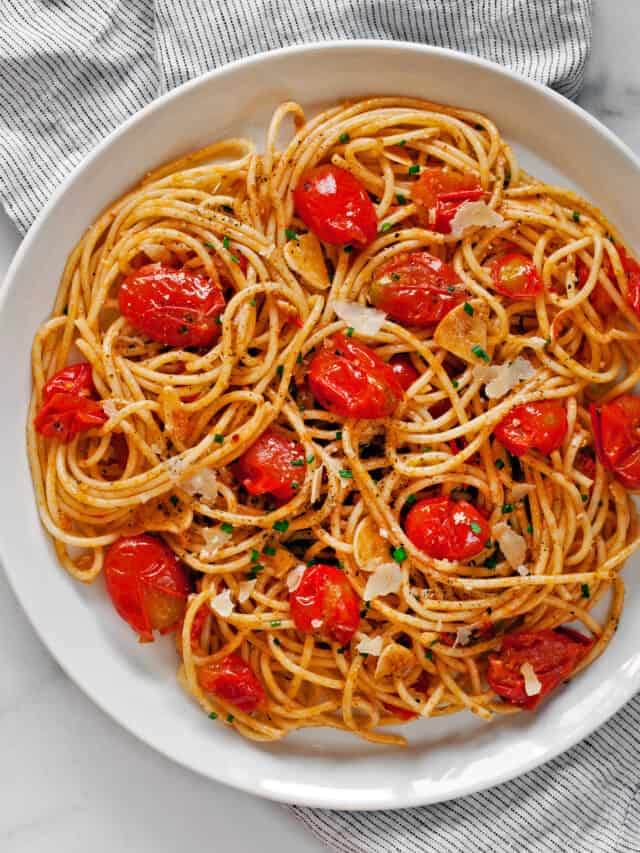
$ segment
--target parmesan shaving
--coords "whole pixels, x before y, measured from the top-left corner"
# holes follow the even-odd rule
[[[527,566],[523,564],[521,564],[517,566],[516,565],[515,569],[518,574],[523,577],[527,577],[530,573]]]
[[[244,581],[239,584],[238,593],[238,602],[243,603],[247,601],[251,596],[257,581],[257,579],[250,580]]]
[[[535,696],[539,694],[542,687],[541,683],[537,677],[533,668],[529,662],[525,662],[520,668],[520,672],[524,679],[524,688],[527,696]]]
[[[228,588],[210,598],[210,605],[211,609],[223,618],[228,618],[233,611],[234,607],[231,597],[231,592]]]
[[[307,567],[303,564],[299,564],[287,575],[286,582],[289,592],[294,592],[300,584]]]
[[[359,334],[366,336],[374,336],[378,334],[386,318],[386,313],[375,308],[364,306],[356,302],[348,301],[340,299],[335,299],[331,301],[331,306],[339,318],[345,322]]]
[[[394,562],[387,562],[378,566],[368,579],[364,592],[364,599],[369,601],[377,597],[397,592],[400,588],[402,580],[402,571],[399,565]]]
[[[177,457],[172,457],[165,462],[165,466],[170,480],[177,484],[181,480],[185,470],[189,467],[189,463],[185,458]]]
[[[492,533],[505,557],[511,566],[515,568],[523,563],[527,552],[526,539],[516,532],[505,522],[499,522],[493,526]]]
[[[463,626],[457,630],[455,637],[454,647],[458,646],[466,646],[470,641],[474,628],[473,624],[468,626]]]
[[[320,497],[322,482],[323,479],[324,465],[320,465],[314,473],[312,481],[310,500],[313,505]]]
[[[215,473],[208,468],[204,468],[182,483],[181,488],[192,496],[199,495],[207,499],[212,500],[216,497],[218,492],[217,485],[217,479]]]
[[[118,407],[113,399],[107,399],[102,401],[102,407],[105,414],[110,418],[115,417],[118,413]]]
[[[312,619],[311,621],[311,625],[313,629],[318,629],[322,627],[323,621],[322,619]]]
[[[360,653],[375,656],[380,656],[383,646],[383,636],[369,637],[367,636],[360,640],[355,649]]]
[[[488,398],[493,399],[499,399],[504,396],[520,382],[535,376],[536,371],[532,364],[525,358],[518,356],[514,361],[500,365],[478,365],[473,368],[474,377],[485,384],[485,391]]]
[[[205,541],[205,545],[200,552],[200,558],[207,559],[213,558],[226,542],[232,537],[231,533],[225,531],[220,527],[215,528],[203,528],[201,534]]]
[[[533,484],[525,483],[516,483],[512,488],[511,492],[513,501],[516,502],[520,500],[529,494],[535,491],[535,487]]]
[[[503,217],[494,210],[488,207],[484,201],[480,200],[468,201],[461,204],[451,222],[451,234],[455,239],[460,239],[468,228],[473,227],[497,227],[505,223]]]

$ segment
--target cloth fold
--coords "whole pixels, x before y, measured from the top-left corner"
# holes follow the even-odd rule
[[[6,0],[0,18],[0,199],[19,228],[25,232],[56,186],[105,135],[160,93],[233,59],[287,45],[328,39],[385,38],[435,44],[477,54],[508,66],[573,98],[579,92],[591,42],[591,0],[324,0],[53,0]],[[435,806],[394,812],[346,813],[296,808],[292,811],[327,845],[342,853],[508,853],[640,853],[640,697],[636,697],[611,722],[566,754],[523,777],[485,792]]]

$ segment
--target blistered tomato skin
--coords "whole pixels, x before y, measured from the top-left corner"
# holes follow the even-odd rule
[[[326,163],[303,173],[293,193],[294,204],[297,213],[307,226],[321,240],[329,244],[343,246],[348,244],[358,248],[363,248],[370,244],[377,236],[378,226],[375,208],[364,186],[349,171]]]
[[[452,560],[463,560],[472,558],[484,550],[490,531],[486,518],[471,504],[466,501],[455,501],[445,496],[436,496],[419,501],[410,508],[405,520],[405,533],[414,545],[433,559]]]
[[[326,340],[322,348],[315,353],[309,367],[308,382],[311,391],[322,407],[337,415],[348,418],[373,419],[388,417],[403,398],[403,389],[391,366],[368,347],[339,333]]]
[[[407,354],[400,354],[392,357],[389,361],[392,370],[403,390],[407,391],[415,381],[419,378],[420,374],[415,368],[411,359]]]
[[[603,405],[591,404],[590,413],[596,451],[601,463],[627,488],[634,490],[640,489],[640,397],[629,394],[622,395]]]
[[[174,347],[202,347],[210,345],[220,334],[220,319],[225,307],[225,299],[217,279],[210,278],[185,269],[176,269],[160,264],[150,264],[142,267],[125,278],[119,289],[119,306],[121,312],[133,326],[154,341]]]
[[[202,689],[222,699],[244,712],[248,714],[265,705],[266,699],[264,688],[251,668],[238,653],[234,652],[219,660],[197,667],[197,673],[198,683]]]
[[[280,430],[269,428],[252,444],[238,460],[233,467],[234,474],[252,496],[271,494],[283,503],[291,500],[295,495],[306,474],[306,463],[303,445]]]
[[[93,428],[100,428],[108,419],[100,404],[93,399],[96,392],[93,381],[91,365],[87,362],[81,362],[64,368],[48,380],[42,390],[42,405],[34,420],[36,431],[45,437],[61,439],[62,443],[67,443],[80,433]]]
[[[513,455],[520,457],[530,450],[534,449],[545,455],[549,455],[562,446],[568,427],[566,409],[560,402],[553,400],[538,401],[514,407],[496,427],[494,433],[498,441]]]
[[[475,201],[483,199],[487,195],[474,175],[434,167],[421,170],[418,180],[412,190],[412,197],[416,203],[428,209],[429,213],[425,226],[434,231],[446,234],[451,232],[451,223],[462,204],[469,201]]]
[[[519,253],[513,252],[496,259],[492,265],[492,272],[494,287],[499,293],[512,299],[526,299],[533,298],[543,290],[543,284],[535,266],[530,259]]]
[[[317,564],[306,569],[298,586],[289,596],[291,614],[297,629],[304,632],[322,634],[343,645],[348,644],[358,627],[360,619],[360,601],[343,572],[334,566],[322,564]]]

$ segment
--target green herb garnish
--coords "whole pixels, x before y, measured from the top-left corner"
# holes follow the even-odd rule
[[[395,548],[390,552],[394,560],[395,561],[400,564],[407,558],[407,553],[403,546],[398,546],[400,547]]]
[[[471,349],[471,352],[486,363],[490,362],[490,358],[484,349],[478,345],[474,345]]]
[[[282,520],[280,521],[276,521],[273,525],[273,529],[282,532],[286,532],[289,526],[290,522],[287,520]]]
[[[464,305],[464,310],[469,316],[473,316],[474,314],[474,310],[472,306],[467,302],[465,302]]]

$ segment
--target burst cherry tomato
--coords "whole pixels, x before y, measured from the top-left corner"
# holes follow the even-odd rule
[[[378,228],[375,208],[365,188],[350,172],[330,164],[326,164],[314,168],[303,174],[293,192],[293,196],[296,212],[309,228],[324,242],[335,245],[351,244],[362,249],[376,238]]]
[[[269,493],[282,502],[290,501],[296,494],[295,484],[301,483],[305,478],[306,466],[303,446],[296,440],[291,438],[281,431],[269,428],[249,447],[233,466],[234,473],[250,494],[257,496]]]
[[[535,449],[547,456],[562,445],[568,426],[565,407],[555,400],[548,400],[519,405],[512,409],[496,427],[494,433],[499,442],[515,456],[523,456],[528,450]]]
[[[487,676],[491,688],[509,703],[529,710],[534,709],[544,696],[569,677],[578,663],[588,653],[594,641],[576,632],[562,629],[556,630],[526,631],[508,634],[504,637],[500,651],[490,655]],[[540,692],[532,696],[527,695],[525,688],[525,679],[520,669],[525,663],[529,663],[541,685]]]
[[[621,246],[618,250],[623,268],[627,276],[627,284],[628,288],[626,300],[629,305],[636,314],[640,317],[640,265],[635,259],[628,256]]]
[[[309,367],[309,387],[322,406],[331,412],[340,416],[367,419],[375,419],[389,416],[403,396],[403,390],[392,368],[366,346],[341,334],[335,334],[313,357]]]
[[[218,281],[185,269],[176,269],[160,264],[153,264],[144,266],[127,276],[121,285],[119,293],[119,309],[131,324],[153,340],[174,347],[207,346],[218,336],[220,329],[218,320],[225,307],[225,300]]]
[[[371,284],[370,295],[372,303],[398,322],[421,327],[437,324],[445,315],[464,300],[466,293],[450,265],[425,251],[416,251],[409,253],[402,253],[394,257],[378,269]]]
[[[440,233],[449,233],[451,229],[451,222],[463,202],[483,199],[485,193],[474,175],[451,172],[437,167],[422,170],[412,192],[412,198],[419,204],[434,211],[434,221],[428,223],[428,227]]]
[[[250,713],[264,704],[266,699],[265,692],[262,685],[251,668],[238,653],[234,652],[221,660],[206,664],[198,667],[197,674],[199,684],[204,691],[215,695],[233,705],[246,713]]]
[[[514,299],[525,299],[532,298],[542,291],[543,284],[535,266],[530,260],[520,253],[514,252],[502,256],[494,261],[492,265],[492,274],[495,289],[501,294]]]
[[[297,629],[304,632],[317,632],[327,636],[345,646],[351,639],[358,627],[360,619],[360,603],[358,597],[342,571],[332,565],[318,564],[306,569],[298,586],[290,595],[290,608],[292,617]]]
[[[108,591],[117,612],[138,634],[141,642],[153,641],[153,629],[165,634],[174,628],[184,615],[190,585],[183,567],[171,549],[161,540],[146,534],[119,538],[110,546],[105,558],[105,577]]]
[[[408,512],[405,522],[405,532],[415,546],[434,559],[461,560],[472,558],[482,551],[490,534],[486,519],[474,506],[465,501],[455,501],[445,496],[436,496],[417,502]]]
[[[53,376],[43,387],[42,398],[43,404],[34,422],[37,431],[47,437],[57,437],[66,444],[79,433],[94,428],[102,426],[108,419],[101,406],[91,398],[96,391],[93,383],[91,366],[87,361],[66,367]]]
[[[405,354],[399,354],[392,357],[389,362],[393,372],[403,390],[406,390],[421,376],[414,366],[409,356]]]
[[[622,395],[611,401],[600,406],[592,403],[590,410],[593,432],[598,456],[604,467],[613,472],[617,479],[629,489],[640,489],[640,397],[632,395]]]

